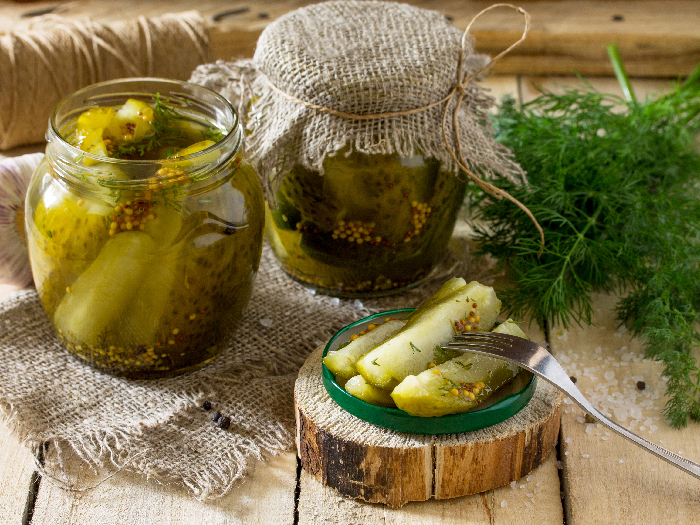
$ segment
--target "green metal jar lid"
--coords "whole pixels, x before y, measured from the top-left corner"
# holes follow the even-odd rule
[[[446,434],[459,433],[477,430],[497,424],[513,416],[526,406],[536,390],[537,378],[532,374],[525,386],[499,399],[495,403],[468,412],[437,417],[424,417],[412,416],[399,409],[375,406],[353,396],[337,383],[333,374],[323,364],[322,369],[323,383],[330,397],[344,409],[360,419],[382,427],[401,432],[421,434]],[[414,309],[398,309],[375,314],[342,328],[328,342],[323,353],[324,358],[330,350],[335,350],[342,344],[349,341],[352,335],[358,333],[372,323],[381,322],[387,317],[400,318],[409,314]]]

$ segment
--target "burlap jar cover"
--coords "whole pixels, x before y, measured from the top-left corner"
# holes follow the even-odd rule
[[[362,153],[412,155],[417,151],[440,162],[444,170],[458,175],[459,168],[489,178],[497,174],[518,182],[525,176],[508,150],[494,140],[488,113],[494,102],[472,79],[487,68],[488,57],[475,54],[469,34],[456,30],[442,14],[399,3],[358,1],[331,1],[296,10],[270,24],[260,36],[253,61],[219,62],[197,67],[190,80],[219,92],[239,105],[239,110],[248,121],[247,154],[252,159],[271,199],[285,174],[296,164],[323,174],[324,158],[348,146]]]
[[[297,371],[309,353],[344,325],[381,309],[416,306],[451,275],[464,275],[488,283],[492,277],[489,261],[469,259],[467,245],[457,235],[452,255],[420,288],[395,296],[361,302],[320,296],[287,278],[275,263],[266,245],[255,290],[241,326],[229,348],[210,365],[190,374],[164,380],[138,381],[112,377],[91,369],[60,346],[33,290],[18,291],[0,304],[0,404],[13,431],[44,461],[38,468],[57,483],[76,488],[74,473],[64,468],[64,455],[76,455],[98,471],[126,468],[163,481],[184,483],[200,499],[222,496],[245,474],[250,461],[293,447],[293,387]],[[403,152],[417,148],[440,159],[457,174],[460,157],[479,173],[519,177],[523,175],[508,153],[491,139],[485,113],[493,101],[471,83],[452,89],[462,46],[465,80],[483,65],[483,57],[474,56],[470,44],[438,14],[399,4],[372,2],[331,2],[299,10],[279,19],[263,34],[255,60],[200,66],[190,79],[242,103],[244,113],[251,99],[266,118],[251,124],[249,152],[272,191],[277,178],[294,162],[321,170],[324,156],[351,142],[357,150],[374,153]],[[433,94],[446,88],[459,95],[446,103],[462,105],[457,120],[461,130],[458,149],[465,155],[454,157],[445,150],[445,137],[435,124],[442,121],[444,103],[414,113],[409,110],[434,103]],[[314,87],[330,81],[328,63],[351,72],[345,80],[333,82],[334,98],[326,99],[322,90],[294,91],[296,76],[287,65],[302,65],[303,86]],[[367,114],[410,111],[406,114],[380,119],[350,119],[308,106],[312,103],[325,108],[344,98],[351,102],[338,108],[340,112],[363,111]],[[276,30],[296,41],[295,46],[307,46],[314,51],[305,57],[283,52],[290,43],[267,44]],[[219,429],[200,406],[205,399],[232,420],[229,430]],[[391,80],[378,91],[368,88],[366,71],[379,71],[381,64]],[[410,97],[398,97],[395,92],[411,87]],[[455,139],[454,129],[448,122],[445,133]],[[348,20],[359,20],[347,34]],[[378,42],[376,49],[365,44],[372,38]],[[423,66],[435,62],[429,71]]]

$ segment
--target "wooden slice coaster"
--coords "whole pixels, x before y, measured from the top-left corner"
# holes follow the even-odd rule
[[[496,425],[473,432],[437,436],[404,433],[390,430],[360,420],[337,405],[327,393],[322,382],[322,346],[310,355],[300,370],[295,386],[296,444],[302,467],[324,485],[337,490],[340,494],[373,503],[382,503],[396,509],[408,502],[452,498],[485,491],[507,484],[522,477],[545,461],[556,444],[559,431],[561,396],[558,390],[543,380],[539,380],[534,396],[527,406],[514,416]]]

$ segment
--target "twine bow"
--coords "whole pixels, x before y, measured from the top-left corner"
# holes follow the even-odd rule
[[[461,150],[459,119],[459,112],[462,101],[467,94],[467,87],[471,81],[489,69],[501,58],[524,41],[529,30],[531,18],[528,12],[521,8],[511,4],[499,3],[487,7],[474,16],[463,33],[457,71],[457,80],[445,97],[427,105],[412,109],[374,114],[354,114],[340,111],[300,99],[285,92],[276,86],[270,79],[265,76],[265,80],[274,91],[291,101],[309,108],[344,118],[358,120],[372,120],[413,114],[428,110],[434,107],[444,104],[444,110],[442,122],[442,132],[445,145],[448,152],[457,166],[481,189],[498,200],[505,198],[518,206],[532,220],[540,235],[540,255],[542,254],[545,242],[544,231],[530,210],[522,203],[506,191],[480,178],[470,170]],[[525,20],[525,25],[521,38],[494,57],[487,65],[476,72],[464,78],[464,59],[467,43],[467,37],[472,26],[481,16],[489,11],[501,7],[512,9],[523,15]],[[455,107],[452,113],[455,137],[453,147],[447,133],[447,121],[453,101],[455,101]]]

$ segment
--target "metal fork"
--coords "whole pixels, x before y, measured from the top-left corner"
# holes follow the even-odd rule
[[[531,341],[508,334],[488,332],[464,332],[455,336],[453,341],[444,346],[443,349],[477,353],[496,357],[515,364],[532,372],[564,392],[583,409],[609,428],[664,460],[700,479],[700,465],[665,449],[637,435],[609,419],[593,406],[579,391],[555,358],[543,347]]]

